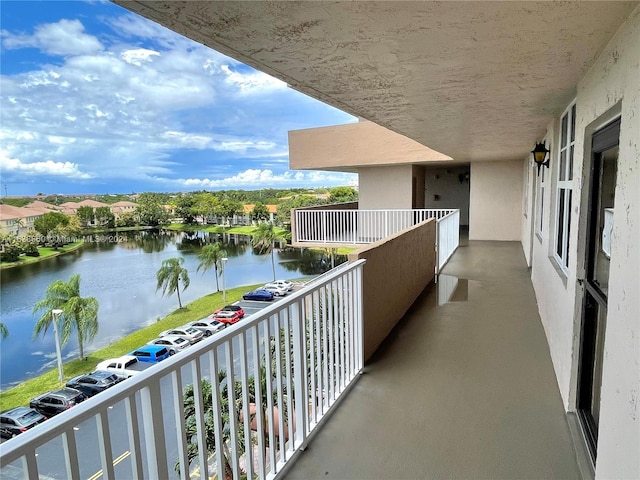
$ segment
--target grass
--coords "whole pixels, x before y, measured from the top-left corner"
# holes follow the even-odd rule
[[[0,410],[5,410],[21,405],[28,406],[30,399],[44,392],[62,387],[66,381],[78,375],[93,371],[98,363],[104,360],[121,356],[157,337],[161,331],[179,326],[191,321],[206,317],[218,308],[224,306],[222,299],[222,292],[217,292],[200,298],[180,309],[176,310],[154,324],[134,332],[106,347],[89,354],[86,360],[76,359],[64,364],[64,372],[65,382],[61,383],[58,380],[58,372],[57,367],[35,378],[28,380],[13,388],[0,392]],[[245,286],[226,290],[227,304],[232,303],[240,299],[244,293],[263,284]]]
[[[40,253],[40,257],[32,257],[24,255],[16,262],[2,262],[0,265],[0,269],[11,268],[32,263],[36,263],[45,259],[54,257],[78,249],[84,242],[80,240],[56,249],[49,247],[37,247]]]

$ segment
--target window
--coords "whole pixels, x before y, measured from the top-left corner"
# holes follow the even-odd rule
[[[573,164],[575,137],[575,121],[576,107],[574,103],[563,115],[561,121],[560,141],[556,205],[556,230],[554,256],[559,263],[562,269],[566,271],[569,263],[569,245],[572,201],[573,179]]]
[[[535,195],[535,231],[538,236],[542,237],[544,229],[543,227],[544,221],[543,219],[544,215],[544,205],[545,185],[545,181],[547,174],[547,168],[540,168],[539,174],[536,178],[536,182],[535,186],[536,190]],[[542,142],[546,144],[546,138]]]

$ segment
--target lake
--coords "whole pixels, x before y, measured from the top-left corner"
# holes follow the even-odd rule
[[[162,297],[161,292],[156,292],[156,273],[164,259],[180,256],[185,259],[183,266],[188,269],[191,284],[181,295],[183,305],[217,290],[214,270],[204,273],[196,271],[199,262],[197,256],[203,245],[217,241],[222,243],[227,253],[225,277],[227,288],[267,282],[273,278],[270,255],[256,255],[247,236],[198,232],[189,234],[164,231],[146,231],[101,235],[94,241],[87,242],[79,250],[37,263],[0,271],[0,310],[2,321],[9,328],[9,336],[0,343],[0,389],[4,390],[56,366],[55,346],[52,331],[35,339],[31,336],[37,317],[32,314],[33,305],[44,297],[48,284],[59,279],[66,281],[75,273],[81,275],[81,296],[94,296],[99,302],[99,333],[93,342],[85,347],[87,353],[103,347],[142,327],[149,325],[178,308],[177,296]],[[331,259],[327,253],[291,248],[280,248],[275,250],[276,278],[287,279],[314,276],[331,269]],[[78,357],[77,344],[73,335],[62,352],[64,362]],[[336,256],[335,265],[346,261],[346,256]]]

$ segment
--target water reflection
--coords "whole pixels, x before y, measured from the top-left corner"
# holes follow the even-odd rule
[[[347,261],[347,255],[342,255],[332,254],[326,250],[320,251],[305,249],[302,250],[289,247],[284,249],[280,250],[279,254],[282,266],[289,271],[298,271],[306,275],[318,275],[331,269],[332,265],[338,265]]]
[[[468,280],[449,275],[440,274],[437,278],[437,291],[438,305],[440,306],[452,302],[468,301],[469,291],[469,282]]]
[[[271,256],[254,254],[249,236],[197,232],[193,234],[159,231],[144,231],[98,236],[76,251],[37,263],[1,271],[0,309],[3,323],[8,326],[10,335],[0,346],[0,387],[5,388],[55,366],[55,349],[50,331],[45,338],[31,339],[36,318],[32,313],[33,304],[43,298],[48,284],[59,279],[67,281],[75,272],[81,275],[81,295],[97,297],[100,305],[99,316],[100,330],[94,342],[88,346],[88,352],[101,348],[126,335],[166,315],[178,306],[176,296],[162,297],[156,290],[155,274],[164,259],[182,255],[192,283],[181,295],[185,304],[216,290],[215,273],[197,271],[198,262],[197,255],[207,243],[221,242],[229,259],[226,266],[226,284],[228,288],[267,282],[273,279]],[[275,251],[276,277],[286,279],[320,274],[330,269],[332,262],[330,252],[282,248]],[[65,359],[77,357],[75,337],[63,349]],[[336,256],[334,261],[336,265],[345,261],[347,256]]]

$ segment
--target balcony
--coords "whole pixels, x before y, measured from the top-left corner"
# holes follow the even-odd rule
[[[577,479],[581,478],[537,305],[520,242],[468,242],[464,241],[444,269],[437,283],[428,287],[367,363],[358,382],[287,473],[286,480],[316,478],[334,479],[405,478]]]
[[[580,478],[527,268],[519,243],[467,242],[451,257],[434,286],[436,222],[429,219],[351,254],[351,263],[336,268],[295,293],[221,333],[143,373],[0,446],[1,473],[22,478],[96,479],[101,478],[273,478]]]

